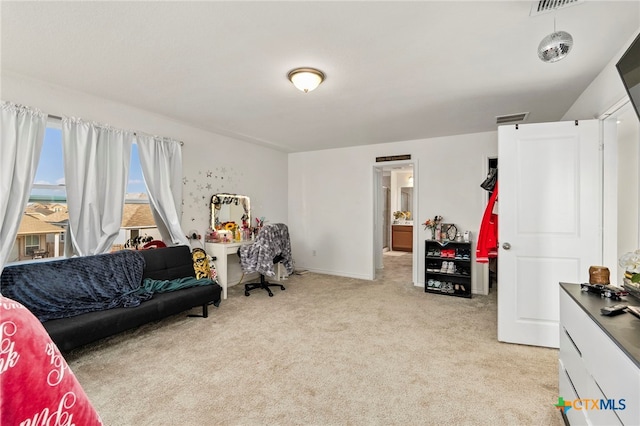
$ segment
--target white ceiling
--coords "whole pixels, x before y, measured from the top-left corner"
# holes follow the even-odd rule
[[[215,132],[293,152],[425,138],[495,130],[497,115],[530,112],[527,122],[558,121],[598,73],[640,28],[640,1],[588,1],[539,16],[530,16],[531,1],[315,2],[294,1],[282,2],[203,1],[197,2],[14,2],[1,1],[1,69],[119,101]],[[574,39],[574,47],[567,59],[548,65],[537,58],[537,44],[554,29],[554,16],[559,30],[569,31]],[[307,95],[294,88],[286,77],[289,70],[303,66],[317,67],[327,74],[326,82]],[[74,115],[74,111],[51,111],[60,115]]]

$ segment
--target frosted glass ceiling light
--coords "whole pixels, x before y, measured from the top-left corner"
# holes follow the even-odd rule
[[[288,76],[289,80],[293,83],[295,87],[302,91],[306,93],[313,90],[319,86],[325,78],[324,74],[320,71],[316,69],[310,68],[298,68],[289,72]]]
[[[564,31],[556,31],[555,24],[555,17],[554,20],[554,32],[543,38],[538,47],[538,57],[544,62],[550,63],[558,61],[566,57],[568,54],[573,44],[573,39],[571,35]]]

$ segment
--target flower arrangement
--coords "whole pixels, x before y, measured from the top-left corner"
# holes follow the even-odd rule
[[[396,211],[392,213],[394,214],[393,215],[396,220],[401,219],[410,220],[411,218],[411,212],[409,211]]]
[[[640,249],[633,252],[629,252],[620,257],[619,262],[619,266],[625,269],[625,278],[627,278],[633,283],[640,283]]]
[[[435,239],[435,235],[437,226],[440,224],[443,218],[440,216],[436,215],[433,219],[428,219],[423,223],[424,227],[425,230],[430,229],[432,235],[432,239]]]

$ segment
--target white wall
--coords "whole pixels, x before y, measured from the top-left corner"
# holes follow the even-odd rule
[[[140,131],[183,141],[183,172],[184,178],[182,227],[185,232],[193,228],[203,234],[209,225],[209,205],[212,194],[219,192],[229,192],[251,196],[252,213],[254,217],[265,216],[267,222],[287,222],[287,154],[282,152],[213,133],[141,109],[7,72],[2,72],[0,99],[41,109],[45,113],[59,116],[68,115],[111,125],[118,128]]]
[[[634,251],[640,247],[639,240],[639,221],[640,215],[639,208],[640,188],[639,184],[640,144],[640,127],[635,111],[629,106],[623,115],[619,117],[621,121],[618,125],[617,179],[617,205],[618,209],[616,234],[617,238],[616,255],[611,264],[612,278],[616,284],[621,284],[624,272],[623,268],[617,267],[617,259],[625,253]],[[614,269],[617,274],[613,275]]]
[[[605,124],[604,141],[604,160],[603,177],[604,181],[603,230],[603,264],[611,270],[612,284],[621,285],[622,271],[617,265],[617,261],[621,255],[640,246],[638,208],[638,169],[640,162],[638,151],[640,140],[637,117],[629,104],[623,105],[628,98],[623,84],[615,65],[638,35],[636,32],[622,47],[565,114],[563,120],[607,118],[607,123],[611,123],[620,118],[626,120],[613,131]],[[619,186],[619,182],[626,182]]]
[[[418,229],[418,281],[413,284],[420,286],[424,284],[424,256],[424,244],[427,234],[419,224],[436,215],[442,215],[445,222],[455,223],[460,231],[470,230],[476,238],[487,200],[486,193],[479,185],[485,179],[487,171],[487,157],[497,156],[497,131],[473,134],[289,154],[289,224],[296,267],[329,274],[367,279],[373,279],[373,171],[376,156],[411,154],[418,164],[413,177],[417,180],[418,202],[414,224]],[[484,292],[483,265],[476,265],[473,292]]]
[[[615,104],[627,96],[624,86],[615,65],[626,50],[636,38],[638,34],[634,34],[620,50],[580,96],[563,117],[562,120],[590,119],[597,118],[608,110]]]

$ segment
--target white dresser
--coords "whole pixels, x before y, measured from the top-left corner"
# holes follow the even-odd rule
[[[241,279],[243,283],[251,282],[260,276],[256,273],[248,274],[243,277],[243,273],[239,262],[239,258],[237,254],[239,247],[248,244],[253,244],[252,240],[226,243],[205,243],[205,250],[208,255],[216,257],[215,264],[218,276],[217,277],[218,284],[222,287],[222,291],[223,299],[227,299],[227,288],[239,283]]]
[[[622,303],[629,305],[640,305],[640,301],[630,296],[624,301],[616,301],[590,293],[582,292],[579,284],[560,283],[560,338],[559,361],[559,395],[564,401],[572,403],[572,408],[565,411],[565,417],[571,425],[640,425],[640,320],[628,312],[609,318],[600,314],[600,307]]]

